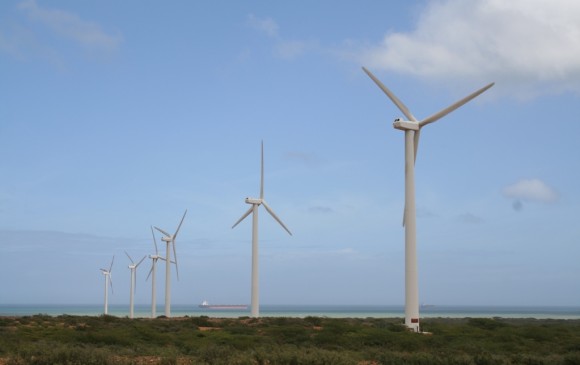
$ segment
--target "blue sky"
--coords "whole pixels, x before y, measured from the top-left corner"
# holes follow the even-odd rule
[[[188,213],[177,241],[180,281],[172,281],[173,303],[248,303],[250,298],[251,219],[230,228],[248,208],[243,198],[259,194],[260,140],[265,146],[265,199],[293,233],[292,238],[262,210],[260,217],[261,302],[267,304],[404,304],[404,232],[401,226],[404,198],[403,133],[392,128],[392,120],[402,114],[360,69],[366,65],[421,119],[492,81],[497,84],[483,95],[423,130],[416,168],[420,302],[435,304],[538,305],[580,305],[579,157],[580,113],[580,5],[574,1],[407,1],[228,2],[58,1],[2,1],[0,16],[0,303],[102,303],[103,278],[98,269],[107,266],[114,254],[112,305],[129,303],[129,272],[125,249],[136,259],[153,252],[150,224],[172,232],[186,208]],[[150,282],[145,282],[150,259],[138,269],[136,303],[150,303]]]

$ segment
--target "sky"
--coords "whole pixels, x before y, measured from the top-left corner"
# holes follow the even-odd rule
[[[362,1],[273,2],[269,1],[78,1],[8,0],[0,4],[0,304],[102,304],[104,278],[99,269],[108,267],[114,255],[112,304],[128,304],[130,271],[126,252],[136,261],[154,252],[151,225],[174,232],[186,208],[187,214],[176,242],[180,281],[172,271],[172,302],[177,304],[218,303],[250,303],[251,217],[231,228],[248,208],[243,199],[259,196],[261,140],[265,151],[265,200],[293,233],[291,237],[260,207],[260,300],[262,304],[341,304],[404,305],[404,231],[401,225],[404,200],[404,134],[391,125],[402,114],[360,68],[366,66],[408,106],[417,119],[425,118],[489,83],[496,85],[468,104],[423,129],[416,164],[417,240],[420,303],[439,305],[580,305],[580,184],[580,3],[574,0]],[[149,258],[137,270],[136,304],[150,304]],[[158,304],[163,304],[163,274],[158,274]]]

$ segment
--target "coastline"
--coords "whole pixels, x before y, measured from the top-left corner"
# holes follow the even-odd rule
[[[421,318],[524,318],[547,319],[580,319],[580,306],[473,306],[433,305],[421,309]],[[399,318],[404,317],[404,306],[390,305],[262,305],[261,310],[261,317],[293,317],[297,318],[312,317],[343,318]],[[66,315],[89,316],[100,316],[103,312],[102,305],[68,305],[50,304],[46,305],[18,304],[0,304],[0,317],[17,316],[26,316],[40,314],[53,316]],[[232,318],[245,317],[251,315],[249,309],[243,310],[215,309],[199,308],[197,304],[190,305],[172,305],[172,317],[192,317],[203,316],[219,318]],[[128,316],[129,310],[128,305],[109,305],[109,315],[120,317]],[[139,318],[150,318],[150,305],[135,305],[135,316]],[[164,314],[162,305],[157,308],[158,315]]]

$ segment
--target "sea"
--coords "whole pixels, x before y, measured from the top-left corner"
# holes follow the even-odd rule
[[[524,318],[547,319],[580,319],[580,306],[477,306],[428,305],[420,307],[420,317],[425,318]],[[395,305],[260,305],[260,317],[296,317],[301,318],[310,316],[336,318],[404,318],[404,307]],[[67,315],[79,315],[98,316],[104,313],[103,304],[97,305],[29,305],[0,304],[0,316],[28,316],[40,314],[52,316]],[[234,318],[250,316],[250,309],[214,309],[200,308],[198,304],[186,305],[173,304],[171,308],[171,317],[191,317],[204,316],[220,318]],[[119,317],[129,317],[129,305],[109,305],[108,314]],[[134,317],[151,318],[151,305],[134,305]],[[157,316],[164,315],[164,306],[159,306],[156,311]]]

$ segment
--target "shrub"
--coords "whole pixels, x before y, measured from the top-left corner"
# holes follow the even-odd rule
[[[190,321],[197,326],[202,327],[211,327],[212,325],[212,323],[210,321],[208,316],[201,316],[197,317],[191,317]]]
[[[322,324],[322,318],[318,317],[310,316],[308,316],[304,318],[304,321],[308,323],[313,326],[321,326]]]

